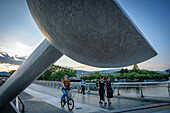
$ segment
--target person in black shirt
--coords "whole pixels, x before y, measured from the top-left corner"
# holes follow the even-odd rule
[[[105,98],[104,97],[105,91],[104,87],[105,87],[104,77],[101,77],[99,83],[98,87],[99,89],[100,100],[99,103],[102,104],[103,104],[104,101],[104,105],[108,104],[105,102]],[[102,101],[103,101],[103,102],[102,103]]]
[[[106,80],[106,88],[107,94],[108,104],[111,104],[110,98],[114,97],[113,96],[113,91],[111,85],[112,85],[110,81],[110,77],[107,77]]]

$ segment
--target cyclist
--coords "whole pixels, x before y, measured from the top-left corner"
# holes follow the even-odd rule
[[[61,98],[61,101],[65,102],[65,95],[67,98],[67,102],[69,102],[69,99],[68,95],[71,85],[70,81],[68,80],[68,76],[66,75],[64,75],[62,83],[62,90],[63,94]]]

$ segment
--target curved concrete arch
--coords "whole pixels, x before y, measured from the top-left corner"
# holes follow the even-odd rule
[[[74,60],[79,62],[85,64],[97,67],[103,67],[107,68],[122,67],[131,65],[139,63],[149,59],[157,55],[155,51],[146,40],[143,35],[127,14],[123,10],[118,3],[113,0],[52,0],[48,1],[48,0],[39,1],[37,0],[27,0],[28,5],[31,13],[37,25],[48,41],[61,52]]]

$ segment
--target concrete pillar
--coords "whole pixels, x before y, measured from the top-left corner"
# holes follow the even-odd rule
[[[20,67],[0,88],[0,107],[2,107],[7,104],[26,88],[38,77],[55,62],[60,58],[63,54],[60,52],[55,48],[46,40],[44,40],[31,55],[27,59]]]

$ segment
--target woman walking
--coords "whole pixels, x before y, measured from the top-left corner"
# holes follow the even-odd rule
[[[107,94],[108,104],[112,104],[111,103],[110,99],[113,97],[113,93],[112,86],[110,85],[112,85],[110,81],[110,77],[107,77],[106,80],[106,88]]]
[[[104,77],[101,77],[99,83],[98,87],[99,89],[100,100],[99,103],[102,104],[103,104],[104,101],[104,105],[108,104],[105,102],[105,98],[104,97],[105,91],[104,87],[105,87]],[[103,102],[102,103],[102,101],[103,101]]]

